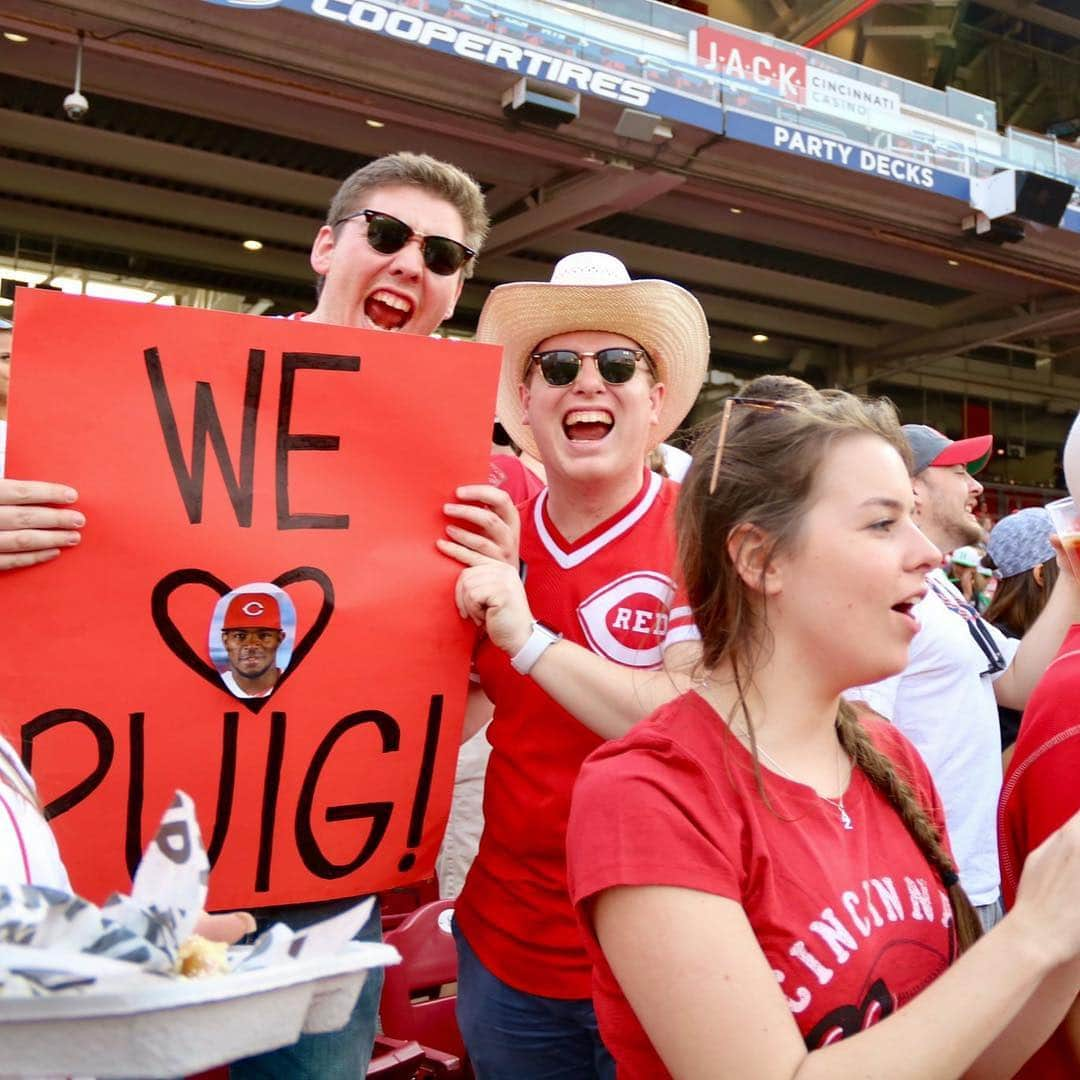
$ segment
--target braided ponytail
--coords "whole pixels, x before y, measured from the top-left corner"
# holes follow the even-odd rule
[[[955,864],[942,844],[939,832],[909,784],[898,775],[890,759],[875,747],[852,707],[847,701],[841,700],[837,718],[837,729],[841,745],[854,763],[893,806],[922,853],[937,872],[947,891],[952,909],[959,950],[963,954],[982,934],[981,923],[959,880]]]

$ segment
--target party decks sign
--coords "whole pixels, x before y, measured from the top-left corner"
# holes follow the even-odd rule
[[[7,474],[61,480],[77,487],[88,522],[82,544],[49,564],[0,576],[10,632],[0,653],[4,729],[32,767],[76,889],[94,899],[123,888],[174,789],[193,794],[212,865],[210,903],[217,908],[326,900],[390,888],[429,875],[449,806],[474,632],[456,613],[452,592],[458,568],[433,547],[445,524],[440,510],[458,484],[485,478],[498,358],[493,347],[282,320],[33,293],[20,294]]]

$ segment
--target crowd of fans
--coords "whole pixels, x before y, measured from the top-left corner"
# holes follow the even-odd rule
[[[493,456],[491,475],[453,492],[438,550],[462,566],[450,604],[478,627],[464,738],[488,739],[459,774],[474,801],[457,805],[440,870],[456,903],[459,1026],[480,1080],[615,1077],[1063,1077],[1080,1075],[1080,749],[1080,585],[1040,509],[1004,518],[987,536],[975,513],[991,437],[954,441],[924,425],[902,425],[892,405],[769,375],[743,387],[698,433],[682,484],[664,475],[662,445],[688,414],[708,369],[708,327],[698,300],[673,282],[633,278],[612,255],[581,251],[559,261],[548,280],[494,288],[481,313],[477,339],[503,346],[498,421],[518,452]],[[479,187],[457,168],[423,156],[396,153],[367,165],[343,183],[311,248],[319,301],[307,321],[429,335],[451,314],[489,228]],[[49,569],[26,570],[81,542],[77,492],[53,479],[0,481],[0,568],[36,574],[47,597]],[[67,885],[60,857],[18,756],[0,741],[0,874],[3,880]],[[236,1077],[356,1077],[366,1072],[376,1025],[380,980],[369,979],[346,1028],[231,1066]],[[351,903],[311,895],[308,903],[252,913],[300,927]],[[474,797],[488,752],[482,818]],[[1004,784],[1002,750],[1016,742]],[[378,911],[360,936],[379,935]]]

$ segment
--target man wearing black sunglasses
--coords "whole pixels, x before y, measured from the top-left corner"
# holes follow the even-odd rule
[[[379,157],[356,171],[341,184],[313,243],[309,262],[317,275],[317,306],[311,314],[292,316],[317,322],[428,335],[452,314],[466,277],[470,276],[490,225],[479,184],[458,168],[425,155],[404,152]],[[85,517],[71,506],[79,494],[65,484],[0,479],[0,571],[47,561],[80,542]]]
[[[606,738],[616,737],[679,690],[665,663],[685,673],[699,654],[692,618],[676,587],[673,512],[677,486],[646,469],[647,454],[679,425],[698,395],[707,367],[709,344],[705,315],[695,297],[667,280],[632,280],[622,262],[604,253],[581,252],[559,261],[549,282],[504,284],[492,291],[481,315],[476,338],[504,346],[497,411],[512,441],[543,462],[549,486],[521,506],[521,572],[492,557],[460,528],[450,525],[439,549],[465,564],[456,592],[459,611],[485,628],[475,652],[478,687],[494,704],[490,761],[485,785],[483,837],[456,907],[459,1025],[477,1075],[495,1080],[610,1080],[615,1067],[599,1036],[591,998],[591,967],[566,884],[565,836],[572,786],[584,758]],[[449,506],[447,516],[461,521],[463,508]]]
[[[428,335],[452,314],[466,277],[470,275],[489,226],[480,186],[459,168],[427,156],[403,152],[379,158],[353,173],[339,188],[313,244],[310,261],[317,275],[317,307],[305,320],[372,329]],[[370,972],[347,1027],[336,1033],[303,1037],[294,1045],[234,1064],[229,1071],[234,1080],[291,1080],[305,1077],[333,1080],[365,1076],[375,1033],[382,971]],[[357,903],[355,899],[254,912],[261,922],[283,921],[296,929]],[[379,941],[381,933],[378,905],[358,939]]]
[[[473,179],[454,166],[426,156],[403,152],[377,158],[343,181],[313,242],[310,263],[317,275],[317,306],[311,314],[293,316],[314,322],[427,335],[452,315],[466,277],[470,276],[489,224],[481,190]],[[378,969],[370,974],[347,1026],[339,1032],[303,1037],[294,1045],[233,1064],[230,1071],[238,1080],[345,1080],[365,1076],[372,1048],[382,979]],[[84,515],[68,507],[79,497],[73,489],[58,484],[0,479],[0,570],[47,561],[79,541]],[[279,920],[297,930],[351,906],[363,898],[325,903],[316,902],[254,911],[261,929]],[[381,937],[378,905],[358,938],[375,941]]]
[[[1080,618],[1080,586],[1062,562],[1062,574],[1042,614],[1021,642],[1007,638],[985,621],[939,569],[927,576],[928,594],[912,609],[921,626],[912,643],[908,665],[899,676],[848,692],[899,727],[915,744],[928,765],[944,805],[950,838],[963,884],[987,930],[1001,916],[996,816],[1002,776],[997,704],[1022,710],[1036,682],[1056,653],[1069,626]],[[903,430],[912,452],[916,519],[923,532],[943,553],[985,539],[974,512],[982,487],[974,476],[988,461],[992,448],[991,435],[953,441],[926,425],[905,425]]]
[[[316,237],[311,252],[311,265],[318,276],[318,306],[307,318],[312,321],[429,335],[452,314],[466,277],[471,274],[489,225],[482,194],[475,182],[457,168],[424,155],[401,153],[380,158],[357,171],[342,184]]]

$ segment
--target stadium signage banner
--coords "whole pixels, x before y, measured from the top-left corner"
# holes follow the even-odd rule
[[[1074,196],[1074,202],[1067,207],[1061,222],[1061,227],[1070,231],[1080,233],[1080,201],[1079,203]]]
[[[897,93],[837,74],[809,64],[806,69],[806,82],[803,104],[808,108],[868,124],[873,124],[884,116],[898,116],[900,112],[900,98]]]
[[[711,27],[705,26],[694,31],[691,51],[698,62],[724,79],[747,84],[770,91],[777,96],[793,103],[802,103],[807,77],[807,66],[804,58],[796,52],[769,47],[759,42]]]
[[[721,79],[731,95],[739,84],[785,103],[870,127],[874,115],[899,113],[901,100],[894,92],[816,68],[798,50],[778,48],[704,25],[691,34],[689,65],[682,67],[660,59],[641,60],[646,76],[632,77],[536,43],[561,38],[572,51],[575,34],[540,27],[482,3],[458,0],[459,18],[439,17],[428,11],[371,0],[205,0],[219,6],[254,10],[280,7],[439,51],[510,72],[563,86],[583,94],[660,114],[669,120],[829,162],[919,188],[925,188],[967,199],[967,180],[882,151],[859,148],[813,131],[813,115],[805,116],[805,128],[786,126],[725,109],[721,101]],[[534,41],[523,36],[530,28],[540,31]]]
[[[870,123],[881,117],[899,115],[901,107],[900,97],[896,92],[834,72],[815,63],[814,54],[807,56],[792,48],[782,49],[711,27],[701,27],[692,34],[691,56],[701,65],[722,78],[726,83],[766,92],[782,101],[847,119]]]
[[[83,542],[46,566],[3,575],[0,588],[14,628],[0,653],[6,731],[31,766],[77,891],[95,901],[126,887],[143,848],[177,787],[193,795],[211,861],[210,902],[216,909],[329,900],[380,891],[430,876],[451,799],[475,628],[458,615],[452,592],[460,568],[433,546],[445,527],[442,507],[461,483],[486,480],[499,350],[491,346],[219,312],[109,301],[33,291],[19,293],[8,459],[12,475],[57,478],[76,486],[88,521]]]
[[[967,201],[969,196],[969,182],[968,178],[875,149],[854,144],[806,130],[729,110],[726,116],[726,133],[732,138],[889,180],[908,186]]]
[[[207,0],[220,6],[249,9],[279,7],[321,17],[334,22],[455,55],[524,76],[532,77],[637,108],[649,108],[655,88],[640,80],[631,79],[570,57],[557,55],[531,45],[515,43],[485,31],[437,18],[417,10],[407,10],[369,0],[237,0]]]
[[[706,78],[660,63],[651,65],[657,80],[630,77],[572,56],[548,50],[537,44],[491,29],[502,19],[508,30],[512,22],[520,26],[523,21],[491,10],[486,25],[468,25],[414,9],[368,0],[205,0],[218,6],[255,10],[278,7],[318,17],[345,26],[457,56],[521,76],[527,76],[616,103],[661,114],[667,118],[721,134],[723,127],[723,112],[716,100],[705,100],[708,95],[718,96],[720,89]]]

